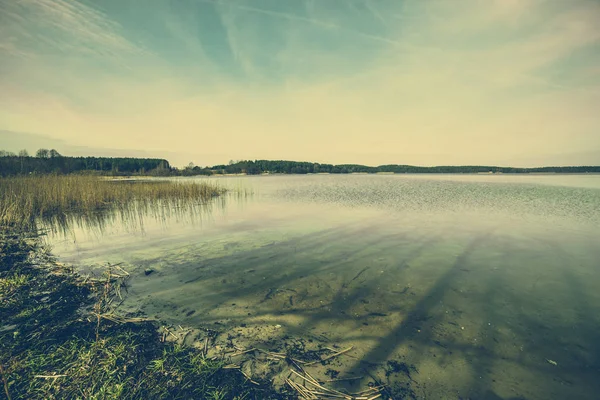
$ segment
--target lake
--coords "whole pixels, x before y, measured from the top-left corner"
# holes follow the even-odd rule
[[[560,398],[597,399],[600,385],[600,175],[276,175],[271,176],[203,178],[237,190],[202,208],[112,215],[95,223],[74,223],[67,235],[57,233],[48,237],[55,254],[86,273],[98,264],[117,263],[133,275],[122,310],[158,318],[168,324],[215,330],[246,346],[280,346],[283,341],[300,343],[304,346],[336,346],[340,350],[353,347],[314,374],[360,378],[334,384],[352,390],[365,386],[372,376],[415,398],[454,399],[541,399]]]

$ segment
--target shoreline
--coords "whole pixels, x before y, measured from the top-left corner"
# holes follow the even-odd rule
[[[7,398],[31,398],[66,397],[86,392],[86,397],[106,393],[122,398],[174,396],[203,397],[221,394],[229,398],[292,399],[312,391],[349,395],[343,384],[352,382],[356,377],[340,377],[331,362],[339,360],[352,350],[342,348],[317,337],[286,337],[287,340],[272,341],[267,332],[280,330],[281,325],[248,327],[185,327],[150,319],[139,313],[135,315],[120,315],[118,307],[125,299],[130,275],[117,264],[108,264],[103,275],[80,276],[75,267],[61,263],[40,242],[40,235],[3,228],[0,232],[0,281],[4,290],[0,291],[2,324],[0,328],[2,377],[5,381]],[[372,376],[365,387],[371,398],[379,394],[394,395],[381,381]],[[207,370],[210,374],[213,390],[205,392]],[[154,381],[153,389],[142,387],[142,381]],[[124,388],[124,382],[133,382],[132,389]],[[81,368],[92,368],[82,375]]]
[[[103,398],[154,398],[178,396],[195,397],[213,396],[219,393],[230,398],[237,396],[250,396],[254,398],[284,399],[292,398],[286,389],[278,392],[264,380],[259,385],[252,384],[239,372],[226,368],[223,360],[204,356],[192,347],[184,347],[172,341],[161,340],[159,323],[146,318],[118,316],[112,303],[117,303],[125,292],[127,276],[111,265],[104,277],[84,277],[76,273],[73,267],[62,264],[40,244],[38,235],[4,229],[0,230],[0,281],[2,285],[0,313],[2,323],[0,330],[2,377],[5,384],[5,394],[8,399],[92,396]]]

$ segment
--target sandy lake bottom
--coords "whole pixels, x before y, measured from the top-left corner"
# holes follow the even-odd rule
[[[132,275],[121,311],[159,319],[169,326],[195,329],[185,337],[186,343],[200,347],[210,335],[212,351],[238,352],[255,347],[276,353],[295,348],[301,355],[330,348],[329,353],[352,348],[326,362],[307,367],[318,379],[331,380],[330,386],[355,391],[363,389],[373,376],[415,398],[480,399],[595,399],[600,391],[600,233],[600,176],[483,177],[479,176],[330,176],[273,176],[212,179],[227,187],[246,187],[255,193],[248,196],[227,195],[201,212],[145,215],[134,223],[116,215],[98,227],[74,224],[67,236],[57,234],[49,238],[56,255],[87,273],[108,262],[119,265]],[[243,366],[249,375],[288,369],[278,360],[247,358]],[[244,362],[244,355],[236,355],[235,362]]]

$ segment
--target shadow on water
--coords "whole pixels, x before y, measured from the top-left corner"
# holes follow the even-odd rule
[[[384,231],[374,222],[359,221],[288,237],[261,237],[258,231],[255,246],[250,248],[232,238],[222,243],[172,245],[168,250],[144,258],[138,265],[125,306],[178,324],[224,330],[280,324],[283,330],[269,333],[271,342],[296,337],[357,348],[354,353],[334,364],[347,376],[365,376],[363,380],[339,386],[354,389],[374,378],[391,386],[397,393],[418,398],[440,398],[505,400],[555,398],[595,398],[600,389],[596,375],[600,366],[598,299],[590,297],[590,290],[577,270],[570,268],[572,256],[558,243],[529,238],[518,242],[493,228],[462,236],[441,228],[437,232],[421,233],[401,228]],[[101,232],[114,221],[129,220],[131,229],[142,229],[148,216],[159,222],[175,216],[190,218],[190,208],[157,207],[152,210],[141,207],[108,216],[65,222]],[[191,215],[200,220],[215,207],[224,207],[224,199],[218,204],[192,206]],[[230,231],[255,228],[251,223],[229,225]],[[144,277],[143,269],[162,265],[154,275]],[[223,245],[223,255],[208,246]],[[544,245],[551,256],[539,256]],[[256,342],[266,342],[266,337],[256,337]]]
[[[482,234],[467,242],[452,264],[441,270],[430,271],[435,275],[426,291],[417,294],[406,283],[411,276],[411,263],[445,241],[444,235],[415,238],[399,234],[376,236],[367,228],[344,226],[226,256],[202,260],[200,265],[193,263],[173,265],[182,273],[162,277],[159,285],[168,289],[154,295],[179,309],[199,308],[198,312],[187,319],[178,313],[174,318],[198,325],[217,323],[221,326],[262,325],[268,321],[286,324],[285,335],[328,338],[341,344],[361,344],[366,351],[344,368],[347,376],[375,374],[381,381],[399,382],[424,396],[428,393],[466,399],[509,399],[542,398],[541,392],[551,397],[557,386],[565,393],[578,393],[580,398],[593,398],[587,386],[594,381],[589,378],[597,371],[597,345],[593,336],[598,324],[589,321],[593,309],[588,306],[576,279],[572,275],[566,279],[580,303],[580,308],[589,325],[561,339],[564,321],[548,318],[552,312],[519,288],[513,291],[515,270],[523,267],[506,261],[515,250],[492,231]],[[572,366],[554,366],[549,362],[552,347],[570,345],[575,337],[594,359],[575,361]],[[457,384],[451,390],[419,375],[428,370],[441,372],[445,369],[456,369]],[[506,244],[496,263],[506,269],[499,268],[492,274],[480,269],[481,253],[499,244]],[[407,377],[385,376],[386,363],[399,359],[416,366],[420,372]],[[393,265],[372,265],[379,255],[393,253],[397,246],[410,248],[395,259]],[[296,259],[298,254],[326,254],[323,243],[336,249],[337,259]],[[466,324],[471,332],[465,339],[460,324]],[[477,287],[462,294],[459,287]],[[579,381],[569,376],[580,373]]]

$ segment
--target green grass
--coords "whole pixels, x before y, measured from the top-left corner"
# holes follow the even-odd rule
[[[224,361],[205,358],[204,354],[194,349],[162,341],[156,323],[133,319],[115,320],[111,304],[124,283],[109,272],[105,280],[85,279],[56,261],[37,234],[39,223],[55,222],[73,215],[85,216],[93,220],[114,211],[129,212],[157,206],[162,209],[178,209],[191,204],[202,204],[225,191],[216,185],[196,182],[150,181],[115,181],[93,176],[33,176],[35,177],[0,178],[0,399],[268,399],[291,398],[287,394],[276,392],[268,381],[258,386],[251,383],[237,370],[223,368]]]
[[[213,184],[201,182],[180,182],[165,180],[137,180],[133,181],[111,180],[104,177],[81,175],[45,175],[4,178],[0,178],[0,224],[27,227],[35,226],[36,221],[48,221],[61,220],[70,214],[87,215],[105,211],[124,209],[134,203],[146,207],[154,205],[161,205],[171,207],[179,207],[188,203],[206,202],[216,196],[222,194],[225,190]]]
[[[70,269],[57,262],[38,240],[0,225],[0,353],[1,379],[0,398],[21,399],[270,399],[294,398],[288,394],[276,392],[266,380],[259,387],[251,383],[237,370],[222,368],[225,361],[205,358],[204,354],[195,349],[161,341],[156,324],[148,321],[119,323],[104,319],[96,319],[96,314],[109,311],[106,300],[122,282],[111,280],[108,273],[106,281],[85,280]]]

